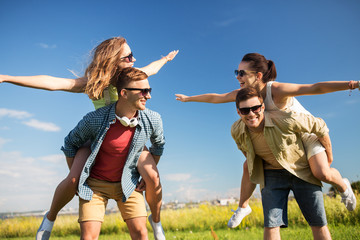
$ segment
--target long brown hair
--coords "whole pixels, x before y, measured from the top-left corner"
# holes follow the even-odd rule
[[[247,62],[249,65],[250,70],[263,73],[263,77],[262,80],[265,84],[266,83],[270,81],[275,81],[277,74],[275,64],[272,60],[268,60],[262,55],[258,53],[249,53],[244,56],[242,60],[243,62]]]
[[[85,89],[85,93],[89,96],[89,98],[94,100],[99,99],[102,97],[103,90],[110,85],[112,79],[119,67],[118,65],[121,60],[121,54],[123,50],[123,44],[126,44],[126,39],[122,37],[115,37],[106,40],[100,43],[92,52],[93,54],[92,61],[87,68],[85,72],[85,77],[87,77],[88,81]]]

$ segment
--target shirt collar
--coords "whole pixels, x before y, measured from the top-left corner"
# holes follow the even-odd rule
[[[264,113],[265,124],[264,127],[274,127],[274,124],[270,116],[270,113],[266,111]],[[247,129],[246,125],[245,124],[242,120],[243,119],[238,120],[243,123],[239,125],[239,132],[241,135],[246,133]]]
[[[266,127],[274,127],[274,124],[270,116],[270,113],[266,111],[264,112],[265,126]]]
[[[116,119],[116,112],[115,114],[116,106],[117,102],[116,102],[112,104],[110,109],[109,118],[109,123],[111,124],[115,123]],[[141,121],[142,110],[137,110],[137,112],[136,117],[139,122],[140,123],[141,123],[140,119]]]

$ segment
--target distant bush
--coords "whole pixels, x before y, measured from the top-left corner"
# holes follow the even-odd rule
[[[162,223],[165,231],[182,231],[186,232],[207,231],[212,227],[215,231],[221,229],[227,229],[227,222],[232,215],[231,208],[236,209],[238,205],[226,206],[199,205],[198,207],[192,208],[185,208],[177,210],[173,210],[167,209],[162,211],[161,215],[162,219]],[[325,206],[329,225],[340,226],[360,226],[360,208],[359,206],[352,212],[347,211],[345,207],[340,201],[340,196],[333,198],[324,196]],[[37,230],[42,220],[41,218],[31,217],[19,217],[17,218],[0,220],[0,238],[20,237],[35,236]],[[80,235],[80,229],[77,220],[77,216],[59,216],[55,223],[52,235],[60,237],[71,235]],[[246,229],[259,228],[263,228],[263,217],[261,201],[257,199],[252,199],[249,204],[253,210],[251,214],[244,219],[238,228]],[[122,219],[119,213],[105,215],[105,220],[102,226],[101,234],[114,234],[128,232],[126,224]],[[289,226],[308,226],[295,200],[289,200],[288,208]],[[152,231],[148,222],[147,225],[150,233]],[[359,203],[360,195],[357,195],[357,199]]]

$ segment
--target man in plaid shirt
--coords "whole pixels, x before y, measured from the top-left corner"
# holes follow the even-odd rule
[[[142,193],[134,191],[139,180],[140,176],[148,176],[150,171],[154,171],[158,174],[156,166],[163,152],[165,142],[161,117],[158,113],[145,108],[146,101],[151,98],[151,89],[145,73],[135,68],[125,68],[117,75],[116,84],[119,100],[115,103],[87,114],[69,134],[65,139],[65,143],[62,150],[70,162],[74,156],[77,150],[85,143],[90,140],[92,153],[87,160],[80,176],[78,191],[79,198],[79,219],[81,230],[81,238],[86,239],[90,236],[97,239],[100,233],[101,225],[104,219],[105,209],[109,199],[114,199],[117,203],[123,218],[127,225],[132,239],[147,239],[146,218],[147,214]],[[166,239],[160,222],[154,223],[149,215],[149,220],[154,230],[155,239]],[[150,158],[142,162],[138,162],[139,157],[149,139],[152,145],[149,150],[156,162]],[[159,182],[155,195],[161,199],[161,186]]]

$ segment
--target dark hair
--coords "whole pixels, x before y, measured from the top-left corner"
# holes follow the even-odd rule
[[[249,99],[254,97],[258,97],[261,103],[263,103],[263,99],[260,92],[256,88],[252,87],[244,87],[239,90],[236,96],[236,108],[238,108],[241,101],[245,101]]]
[[[116,86],[118,94],[120,95],[120,91],[124,88],[132,81],[136,81],[143,80],[148,78],[148,75],[142,71],[138,69],[130,67],[120,70],[114,77],[115,78],[114,81],[116,82]]]
[[[249,65],[250,70],[258,72],[261,72],[263,75],[262,82],[266,83],[270,81],[275,81],[277,75],[276,71],[275,64],[272,60],[268,60],[262,55],[258,53],[249,53],[244,56],[242,60],[243,62],[247,62]]]

